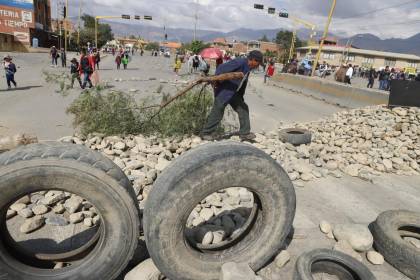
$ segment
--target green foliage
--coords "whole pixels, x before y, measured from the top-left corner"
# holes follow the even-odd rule
[[[284,55],[283,59],[284,61],[285,57],[289,55],[289,51],[291,47],[291,44],[293,36],[293,32],[289,31],[279,31],[276,36],[275,42],[281,46],[285,51],[283,55]],[[296,36],[295,49],[303,46],[305,45],[304,41],[301,40],[297,37]]]
[[[264,42],[270,42],[270,41],[266,35],[265,33],[263,36],[259,41]]]
[[[197,41],[193,41],[190,43],[184,44],[182,48],[183,51],[190,51],[194,53],[195,54],[199,54],[203,49],[208,48],[212,45],[208,43],[204,43],[201,41],[199,41],[195,40]]]
[[[123,135],[132,134],[157,135],[165,137],[196,134],[200,133],[206,121],[208,113],[213,103],[212,95],[205,92],[192,91],[185,96],[172,103],[158,114],[159,106],[153,106],[157,101],[149,99],[143,99],[139,105],[135,101],[130,95],[120,92],[113,91],[106,93],[99,90],[86,91],[68,107],[67,113],[74,115],[74,126],[80,128],[82,134],[87,135],[95,132],[107,135]],[[161,96],[164,101],[168,96]]]
[[[154,50],[159,50],[159,43],[155,42],[151,42],[147,44],[145,48],[145,50],[151,51]]]
[[[87,46],[89,42],[91,45],[95,45],[95,17],[85,14],[80,18],[83,20],[84,24],[83,28],[80,31],[80,46]],[[112,32],[111,26],[108,24],[104,24],[99,22],[98,27],[98,45],[101,46],[105,45],[107,41],[110,41],[114,39],[114,35]],[[70,50],[77,50],[80,48],[77,44],[77,34],[73,34],[75,35],[71,37],[70,46]]]

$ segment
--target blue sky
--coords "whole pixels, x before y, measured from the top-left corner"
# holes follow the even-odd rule
[[[172,27],[193,28],[195,11],[198,6],[199,24],[200,29],[229,31],[239,28],[266,29],[283,28],[293,28],[293,23],[289,20],[267,15],[267,13],[253,9],[253,4],[258,3],[277,8],[286,8],[290,14],[314,23],[318,26],[318,29],[323,29],[332,0],[285,0],[281,1],[217,0],[198,0],[199,4],[195,4],[195,0],[154,0],[150,1],[136,0],[84,0],[84,12],[99,15],[131,14],[150,15],[154,16],[155,21],[146,23],[157,26],[167,25]],[[330,30],[336,34],[346,36],[361,33],[371,33],[382,38],[407,38],[420,32],[420,1],[400,0],[338,0],[336,9]],[[70,0],[71,5],[70,12],[72,16],[77,15],[79,0]],[[53,5],[60,0],[52,0]],[[383,9],[393,6],[393,8]]]

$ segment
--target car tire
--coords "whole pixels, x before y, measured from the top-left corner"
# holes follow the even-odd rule
[[[312,134],[310,131],[303,129],[293,128],[288,129],[280,130],[279,135],[280,140],[286,143],[289,143],[293,145],[300,145],[307,144],[311,143],[312,139]]]
[[[413,246],[403,239],[403,237],[412,237],[420,240],[420,213],[408,211],[400,211],[392,210],[380,214],[375,222],[370,225],[370,229],[374,238],[374,246],[384,257],[386,261],[392,265],[401,272],[412,279],[416,280],[420,280],[420,250]]]
[[[134,192],[129,181],[122,171],[108,158],[81,145],[51,142],[49,143],[29,145],[4,153],[0,155],[0,212],[1,216],[0,243],[0,278],[18,280],[42,280],[51,279],[62,280],[115,279],[129,262],[137,246],[139,234],[139,210]],[[35,192],[48,190],[59,190],[72,193],[80,196],[92,203],[101,215],[100,237],[89,253],[73,265],[61,269],[47,269],[33,266],[32,260],[28,260],[16,253],[5,240],[6,212],[10,205],[22,196]]]
[[[287,174],[277,162],[260,150],[250,145],[229,141],[203,145],[179,157],[161,174],[155,183],[146,203],[144,215],[144,228],[146,241],[151,257],[160,271],[170,279],[179,280],[214,280],[219,279],[222,264],[227,262],[248,263],[252,269],[257,270],[266,264],[284,245],[286,238],[291,230],[296,208],[296,198],[293,186]],[[220,190],[240,186],[246,188],[254,194],[254,201],[258,206],[255,220],[248,229],[245,236],[227,248],[216,251],[202,251],[192,247],[188,242],[184,234],[187,220],[190,213],[200,202],[209,195]]]
[[[359,261],[341,252],[327,249],[316,249],[300,256],[297,261],[296,264],[294,276],[293,280],[313,280],[313,273],[325,273],[337,276],[338,279],[343,280],[374,280],[376,279],[369,269]]]

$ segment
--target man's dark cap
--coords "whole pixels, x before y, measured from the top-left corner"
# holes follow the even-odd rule
[[[256,50],[249,52],[248,58],[249,60],[253,60],[252,59],[260,63],[261,64],[263,64],[263,55],[260,51]]]

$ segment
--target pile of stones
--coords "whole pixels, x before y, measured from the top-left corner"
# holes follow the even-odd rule
[[[54,226],[66,226],[70,224],[76,224],[83,223],[86,229],[100,224],[100,215],[93,205],[84,199],[76,195],[61,191],[41,191],[24,196],[11,205],[7,212],[7,217],[8,223],[13,222],[12,219],[16,217],[23,218],[23,222],[20,227],[20,232],[26,234],[34,232],[40,229],[45,225]]]

